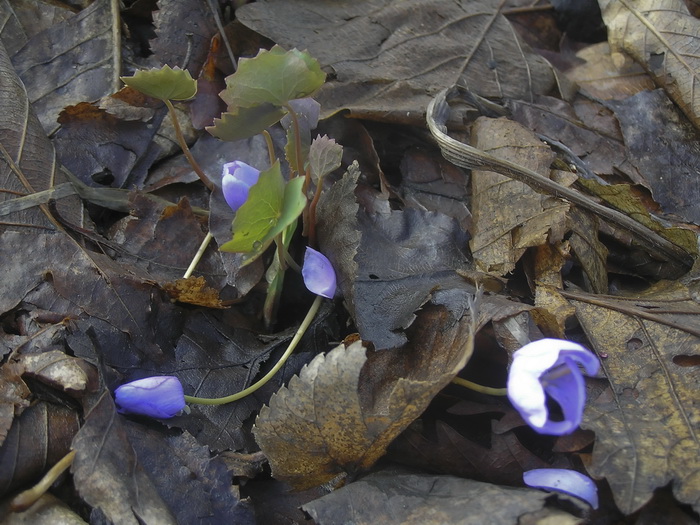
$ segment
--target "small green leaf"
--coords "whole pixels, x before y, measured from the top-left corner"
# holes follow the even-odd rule
[[[244,139],[259,134],[264,130],[278,122],[285,115],[286,111],[280,107],[269,104],[263,104],[250,108],[235,108],[230,112],[223,113],[220,119],[214,119],[214,125],[206,128],[209,133],[222,140],[229,141],[234,141]]]
[[[123,82],[128,86],[137,90],[149,96],[162,100],[186,100],[194,97],[197,91],[197,82],[193,79],[188,71],[175,67],[174,69],[165,64],[161,69],[140,70],[130,77],[120,77]]]
[[[281,107],[292,100],[309,96],[324,84],[326,74],[321,71],[319,63],[307,53],[294,49],[287,51],[276,45],[270,51],[262,50],[253,59],[240,59],[237,71],[226,79],[227,88],[219,95],[231,107],[250,107],[265,103],[270,103]]]
[[[277,235],[281,233],[300,216],[304,209],[307,200],[302,191],[304,181],[303,177],[295,178],[285,184],[278,161],[271,168],[261,173],[257,183],[250,188],[248,199],[237,211],[232,225],[233,239],[220,247],[222,251],[245,253],[252,254],[244,262],[249,263],[266,249]]]
[[[312,177],[315,183],[321,177],[323,177],[341,166],[343,150],[342,146],[336,143],[336,141],[325,135],[319,136],[313,140],[309,150],[309,163]]]

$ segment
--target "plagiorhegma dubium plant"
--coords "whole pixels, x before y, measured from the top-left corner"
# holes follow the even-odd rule
[[[306,53],[274,46],[271,50],[261,50],[255,58],[240,60],[236,72],[226,79],[226,89],[219,95],[227,104],[227,111],[206,130],[223,141],[236,141],[263,133],[268,147],[270,167],[262,170],[235,159],[223,165],[220,185],[213,184],[202,171],[185,143],[172,102],[190,99],[196,94],[197,87],[189,72],[167,66],[155,70],[143,71],[122,79],[129,86],[164,102],[168,108],[180,144],[193,169],[207,187],[217,192],[219,185],[224,198],[235,214],[232,224],[232,239],[221,246],[220,250],[244,254],[242,264],[248,264],[264,254],[274,243],[276,247],[266,274],[268,288],[263,316],[269,328],[273,323],[286,269],[290,267],[301,272],[306,285],[317,297],[280,361],[258,382],[238,393],[220,399],[207,399],[184,395],[181,383],[175,377],[154,377],[141,379],[119,387],[115,394],[120,411],[162,418],[174,416],[188,403],[219,404],[236,401],[261,387],[279,370],[296,346],[317,312],[323,297],[332,299],[336,289],[336,276],[331,264],[325,256],[308,246],[302,267],[289,255],[289,247],[301,216],[305,218],[304,230],[310,246],[315,245],[315,207],[323,187],[323,177],[341,166],[342,148],[326,136],[311,142],[311,130],[318,121],[319,104],[309,98],[326,80],[316,60]],[[282,121],[287,130],[286,160],[290,175],[287,180],[282,173],[281,161],[276,158],[268,128]]]
[[[310,130],[316,126],[320,107],[310,96],[324,84],[325,76],[316,60],[306,53],[275,46],[250,59],[240,59],[236,73],[226,78],[226,89],[219,95],[227,104],[227,111],[207,129],[213,136],[225,141],[237,141],[263,133],[268,147],[270,167],[262,169],[234,159],[223,166],[220,185],[213,184],[198,166],[182,136],[172,101],[186,100],[196,95],[196,83],[187,72],[165,66],[159,70],[142,71],[123,79],[127,85],[164,101],[171,115],[180,144],[193,169],[208,188],[216,192],[220,186],[225,200],[235,213],[232,225],[232,239],[221,246],[221,250],[243,254],[243,265],[248,264],[267,252],[274,242],[276,247],[266,274],[268,288],[263,315],[268,327],[272,325],[287,268],[300,269],[306,287],[317,296],[281,359],[266,375],[244,390],[226,397],[213,399],[185,395],[180,381],[172,376],[143,378],[121,386],[114,393],[119,411],[159,418],[174,417],[189,403],[215,405],[236,401],[260,388],[276,374],[294,349],[313,319],[324,297],[332,299],[336,290],[336,276],[330,261],[313,247],[316,243],[315,209],[323,188],[323,178],[341,165],[342,147],[326,136],[311,141]],[[526,423],[539,433],[561,435],[574,431],[580,424],[585,402],[585,386],[579,363],[589,375],[597,372],[598,362],[595,356],[580,345],[568,341],[545,339],[527,345],[515,353],[506,389],[487,388],[456,377],[455,383],[492,395],[507,395]],[[580,498],[597,508],[597,494],[594,482],[577,472],[558,469],[540,469],[524,473],[524,482],[530,486],[562,491]],[[281,161],[276,157],[268,128],[281,122],[286,131],[285,159],[290,176],[283,177]],[[308,241],[301,269],[289,254],[289,247],[301,217],[304,223],[302,232]],[[563,421],[552,421],[545,405],[548,396],[559,404],[563,415]]]

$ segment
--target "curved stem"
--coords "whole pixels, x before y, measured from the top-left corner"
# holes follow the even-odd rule
[[[280,369],[294,350],[313,320],[319,308],[323,298],[322,296],[317,296],[310,308],[288,347],[280,359],[268,373],[258,381],[249,387],[235,394],[220,398],[202,398],[185,395],[185,401],[191,403],[209,405],[217,405],[224,404],[236,401],[254,392],[266,384]]]
[[[202,257],[205,251],[213,237],[213,235],[209,232],[208,232],[201,244],[198,250],[186,271],[183,277],[185,280],[191,276]]]
[[[72,450],[56,463],[44,476],[38,483],[31,488],[24,491],[19,494],[11,501],[10,506],[11,510],[15,512],[19,512],[27,509],[37,501],[51,486],[62,473],[70,467],[76,455],[76,451]]]
[[[299,176],[304,173],[303,169],[303,165],[301,157],[301,145],[300,128],[297,114],[296,113],[290,104],[286,103],[284,106],[288,111],[292,120],[295,138],[296,165],[295,170]]]
[[[175,133],[180,146],[184,154],[190,165],[200,179],[210,191],[214,191],[215,186],[203,171],[195,160],[190,151],[183,136],[174,107],[170,101],[171,100],[164,100],[172,120]]]
[[[276,158],[274,148],[274,144],[272,138],[270,134],[266,129],[262,133],[265,139],[268,151],[270,166],[274,165]]]
[[[503,396],[507,395],[507,388],[497,388],[484,386],[459,377],[455,377],[452,381],[453,383],[466,388],[479,392],[490,395],[499,396]]]

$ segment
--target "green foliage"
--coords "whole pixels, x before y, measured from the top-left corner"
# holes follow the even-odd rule
[[[286,113],[284,109],[269,103],[259,105],[249,108],[232,108],[232,111],[228,112],[222,114],[220,119],[214,119],[214,125],[206,128],[209,133],[218,138],[225,141],[234,141],[244,139],[258,134],[279,121]]]
[[[268,247],[276,236],[281,233],[288,226],[295,222],[303,211],[307,200],[302,191],[304,180],[300,176],[286,183],[281,173],[278,161],[271,168],[261,173],[258,182],[250,188],[248,199],[238,210],[232,225],[233,239],[220,247],[224,251],[252,254],[245,262],[251,262]]]
[[[307,53],[294,49],[286,51],[279,46],[274,46],[270,51],[262,50],[253,59],[240,59],[237,72],[226,78],[227,88],[221,93],[221,97],[230,107],[251,107],[267,103],[283,106],[292,100],[309,96],[324,84],[326,74],[321,71],[319,63]]]
[[[314,181],[318,181],[318,179],[323,177],[341,166],[343,149],[335,140],[331,139],[326,135],[322,136],[318,136],[311,144],[308,157],[312,177]]]
[[[121,77],[121,79],[126,85],[139,91],[149,96],[162,100],[186,100],[194,97],[197,91],[197,82],[193,79],[188,71],[175,67],[174,69],[165,64],[161,69],[140,70],[130,77]]]

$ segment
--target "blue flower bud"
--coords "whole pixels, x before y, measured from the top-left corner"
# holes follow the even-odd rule
[[[599,504],[597,488],[594,482],[588,477],[578,472],[564,469],[534,469],[523,473],[523,479],[526,485],[531,487],[562,492],[579,498],[587,502],[596,510]]]
[[[332,299],[336,290],[336,276],[333,268],[329,260],[321,253],[307,246],[302,269],[302,277],[307,288],[313,293],[327,298]]]
[[[170,418],[178,414],[185,406],[183,388],[179,380],[172,376],[157,376],[136,380],[118,387],[115,391],[115,400],[119,412],[144,415],[156,418]]]
[[[511,402],[529,426],[541,434],[562,435],[572,433],[581,423],[586,398],[585,381],[578,365],[583,367],[587,375],[592,375],[598,372],[599,362],[595,355],[577,343],[555,339],[543,339],[528,344],[514,353],[507,383],[507,393]],[[547,395],[560,405],[563,417],[563,421],[554,421],[550,419],[546,401]]]
[[[250,187],[257,183],[260,173],[257,169],[241,161],[236,161],[224,164],[222,175],[222,187],[224,198],[234,212],[238,210],[247,199]]]

